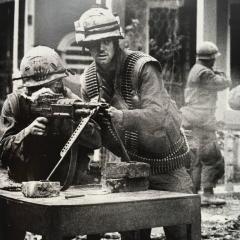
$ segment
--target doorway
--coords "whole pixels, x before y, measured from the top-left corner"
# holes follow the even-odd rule
[[[196,37],[196,6],[197,8],[196,0],[186,0],[184,1],[173,1],[168,3],[159,1],[159,6],[158,8],[154,2],[153,8],[149,3],[149,51],[150,55],[158,59],[161,64],[164,83],[168,92],[176,102],[179,108],[184,104],[184,90],[188,74],[192,66],[195,62]]]

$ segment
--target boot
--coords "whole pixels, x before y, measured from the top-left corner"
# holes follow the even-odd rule
[[[203,194],[201,198],[201,206],[207,206],[214,205],[219,206],[227,204],[225,203],[227,202],[223,199],[217,198],[214,194],[213,188],[204,188],[203,190]]]

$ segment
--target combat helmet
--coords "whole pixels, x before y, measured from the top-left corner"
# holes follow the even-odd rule
[[[120,26],[119,19],[112,14],[110,10],[98,7],[94,8],[92,8],[83,13],[79,20],[74,22],[75,27],[75,31],[76,41],[79,45],[86,46],[93,41],[95,41],[107,38],[114,38],[119,39],[123,38],[123,34]]]
[[[66,69],[63,64],[60,57],[54,49],[44,46],[38,46],[29,50],[23,58],[20,65],[21,78],[23,81],[23,86],[28,88],[35,87],[39,87],[67,76]]]
[[[197,49],[197,58],[201,60],[209,60],[214,59],[222,54],[219,53],[219,50],[217,46],[213,43],[209,41],[206,41],[204,42],[200,45],[199,46]]]

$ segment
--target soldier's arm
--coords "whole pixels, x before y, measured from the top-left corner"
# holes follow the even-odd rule
[[[0,119],[0,153],[1,159],[4,165],[8,165],[9,162],[21,160],[19,161],[25,161],[23,152],[24,140],[30,135],[40,135],[38,136],[44,135],[46,129],[47,119],[43,117],[36,118],[33,122],[24,128],[20,128],[19,119],[18,115],[20,114],[18,109],[19,103],[17,96],[13,94],[8,97],[4,103],[1,114]]]
[[[3,165],[8,165],[8,163],[17,159],[21,160],[19,161],[24,161],[23,150],[23,140],[24,140],[26,136],[25,129],[18,129],[17,125],[16,114],[15,116],[16,110],[17,112],[16,106],[13,101],[9,98],[4,102],[4,104],[2,110],[2,112],[0,118],[0,152],[1,158]]]
[[[225,89],[231,86],[231,80],[226,77],[225,73],[218,71],[214,71],[210,69],[206,69],[200,73],[200,77],[201,87],[206,89],[209,90],[216,91],[220,91]]]
[[[156,134],[156,130],[157,131],[165,127],[166,122],[166,118],[170,117],[169,112],[175,108],[176,108],[175,104],[170,98],[164,86],[161,73],[156,65],[148,63],[144,66],[139,80],[141,83],[138,96],[139,100],[139,109],[129,110],[122,110],[123,114],[123,119],[122,124],[123,128],[128,129],[132,129],[136,128],[142,132],[146,132],[146,134]],[[175,109],[175,115],[177,115],[177,109]]]

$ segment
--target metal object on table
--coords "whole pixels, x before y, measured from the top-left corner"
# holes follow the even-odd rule
[[[74,195],[65,195],[65,199],[69,199],[74,198],[83,197],[86,195],[82,194],[78,194]]]

